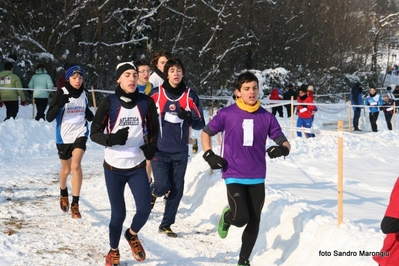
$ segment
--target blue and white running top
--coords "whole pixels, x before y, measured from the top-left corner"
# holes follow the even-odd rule
[[[89,133],[88,123],[85,117],[85,111],[88,104],[87,94],[83,92],[78,98],[69,97],[69,102],[64,105],[60,110],[56,118],[56,144],[70,144],[74,143],[77,138],[82,137],[88,137]],[[64,94],[68,95],[69,93],[67,89],[64,86],[62,89]]]
[[[143,124],[145,124],[141,116],[140,112],[147,111],[140,109],[142,104],[137,104],[135,108],[129,109],[123,107],[120,103],[119,99],[114,95],[109,95],[110,102],[109,119],[107,127],[107,132],[111,134],[115,133],[119,130],[125,128],[129,128],[128,138],[125,145],[119,145],[107,146],[105,149],[104,160],[111,166],[121,169],[129,169],[138,165],[146,159],[143,152],[140,148],[141,145],[145,144],[144,139]]]

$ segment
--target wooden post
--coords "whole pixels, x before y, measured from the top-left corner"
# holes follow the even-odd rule
[[[293,128],[294,126],[294,98],[295,97],[291,96],[291,108],[290,112],[291,110],[290,123],[290,127]],[[292,129],[291,131],[291,139],[295,138],[294,137],[295,132]]]
[[[95,113],[97,108],[96,104],[96,100],[95,95],[94,88],[95,87],[91,86],[92,100],[94,109],[94,113]]]
[[[338,123],[338,227],[343,221],[343,130],[344,124],[343,120],[339,120]]]

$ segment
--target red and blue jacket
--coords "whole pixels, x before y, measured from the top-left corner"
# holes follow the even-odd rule
[[[299,96],[297,99],[297,101],[299,105],[297,106],[297,113],[298,117],[305,118],[311,118],[313,115],[312,111],[317,111],[315,105],[300,105],[302,103],[312,104],[313,102],[312,98],[308,96],[305,98],[307,99],[301,100]]]
[[[201,130],[205,125],[202,109],[198,95],[193,90],[188,87],[180,94],[173,94],[165,90],[162,85],[150,91],[149,97],[150,95],[156,104],[159,117],[159,125],[158,140],[157,144],[160,151],[171,153],[188,152],[189,128],[191,127],[196,130]],[[177,117],[180,112],[182,107],[185,111],[190,111],[194,122],[190,125],[183,120]]]

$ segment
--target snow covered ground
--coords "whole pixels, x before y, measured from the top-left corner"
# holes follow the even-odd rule
[[[322,126],[327,123],[347,118],[347,109],[320,107],[316,115],[314,127],[322,131],[313,139],[291,138],[292,151],[287,158],[267,159],[268,167],[266,187],[266,200],[262,215],[260,233],[251,258],[251,266],[276,265],[330,265],[359,265],[363,266],[376,265],[370,256],[364,256],[361,252],[378,252],[382,246],[384,235],[379,228],[393,186],[399,173],[398,131],[388,131],[381,111],[378,123],[379,132],[372,133],[366,119],[362,118],[364,131],[359,134],[344,134],[344,222],[337,227],[337,139],[332,126]],[[60,167],[55,145],[55,123],[32,120],[32,106],[21,107],[17,119],[0,123],[0,265],[104,265],[104,259],[109,249],[108,240],[108,226],[110,211],[103,175],[103,148],[89,140],[83,162],[84,178],[80,204],[83,219],[73,219],[59,209],[58,171]],[[222,210],[227,202],[224,183],[218,170],[211,175],[207,164],[202,158],[202,149],[196,154],[191,154],[186,176],[185,193],[180,205],[176,221],[172,228],[179,236],[174,240],[156,232],[162,217],[164,204],[159,199],[139,236],[147,253],[147,259],[139,265],[213,265],[237,265],[242,229],[232,227],[227,238],[222,240],[217,236],[216,225]],[[121,265],[136,265],[126,241],[122,238],[120,243]],[[128,226],[136,207],[128,190],[124,193],[129,207],[124,229]],[[289,118],[278,118],[283,127],[290,127]],[[0,109],[0,122],[5,118],[5,107]],[[342,256],[343,252],[352,252],[352,256]],[[214,142],[215,151],[219,150],[215,137]],[[290,138],[290,132],[285,128],[284,133]],[[199,136],[199,131],[193,131],[193,136]]]

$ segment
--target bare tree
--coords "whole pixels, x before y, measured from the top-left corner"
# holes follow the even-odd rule
[[[39,61],[46,60],[54,77],[60,74],[61,66],[66,62],[75,62],[84,64],[88,73],[86,83],[101,89],[113,89],[115,84],[113,80],[115,63],[122,58],[149,58],[154,51],[167,49],[183,60],[187,70],[186,79],[189,85],[204,94],[220,94],[233,76],[244,69],[263,69],[281,66],[299,74],[303,68],[308,70],[296,76],[299,80],[309,78],[309,74],[320,76],[334,68],[334,73],[364,71],[369,65],[375,72],[377,54],[387,35],[387,28],[396,33],[397,6],[394,1],[376,0],[278,0],[250,0],[246,1],[232,0],[163,0],[157,1],[101,0],[68,1],[62,0],[18,1],[4,0],[0,3],[0,18],[5,26],[0,28],[0,47],[4,57],[15,50],[24,62],[23,66],[28,74],[32,65]]]

